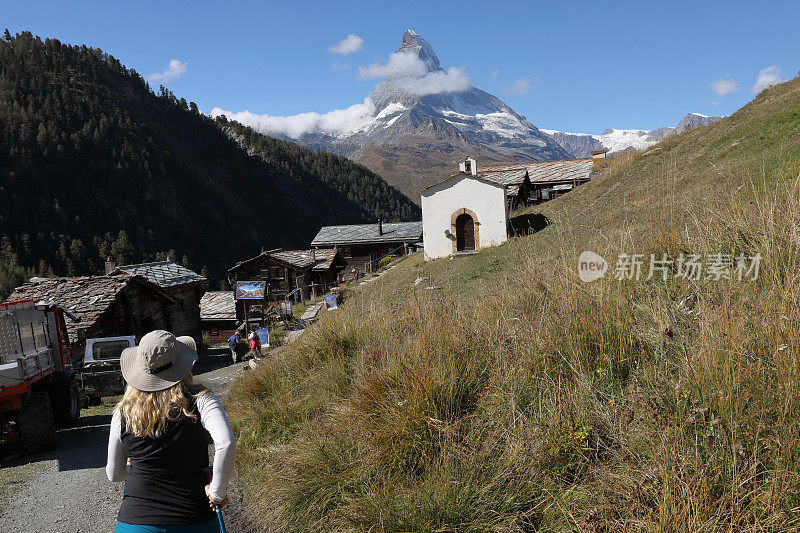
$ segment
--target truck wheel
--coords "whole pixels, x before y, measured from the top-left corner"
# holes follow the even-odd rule
[[[22,451],[27,454],[50,450],[56,446],[56,432],[55,423],[51,407],[49,396],[46,392],[36,392],[23,401],[22,407],[16,420]]]
[[[80,392],[74,379],[72,379],[57,391],[56,394],[51,396],[51,403],[54,413],[55,418],[58,423],[67,425],[75,423],[80,418],[81,403]]]

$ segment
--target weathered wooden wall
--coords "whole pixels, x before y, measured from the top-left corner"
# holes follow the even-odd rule
[[[194,338],[199,349],[201,345],[202,340],[199,303],[202,296],[202,290],[201,283],[194,283],[194,284],[175,287],[167,290],[169,293],[180,301],[179,305],[173,304],[169,306],[169,315],[172,328],[171,331],[177,336],[190,336]]]

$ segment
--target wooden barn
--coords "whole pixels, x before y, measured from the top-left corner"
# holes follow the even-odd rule
[[[375,224],[325,226],[321,228],[311,244],[312,248],[319,249],[335,249],[341,252],[346,262],[345,276],[351,276],[355,274],[377,270],[380,258],[387,256],[399,257],[415,251],[420,244],[423,230],[421,221],[396,223],[384,223],[379,221]]]
[[[157,285],[140,276],[123,275],[64,278],[32,278],[30,282],[19,287],[9,296],[8,301],[31,299],[35,301],[59,304],[78,320],[66,315],[66,326],[71,343],[80,350],[87,338],[134,335],[138,338],[155,329],[173,330],[171,309],[178,306],[180,300]]]
[[[170,309],[170,321],[173,329],[171,331],[176,335],[192,336],[197,343],[198,347],[202,346],[200,307],[200,300],[207,287],[207,279],[193,271],[169,260],[165,261],[119,266],[107,265],[107,270],[113,275],[119,275],[140,276],[157,285],[177,299],[178,304]]]
[[[204,294],[200,301],[200,315],[202,332],[206,337],[209,344],[225,344],[227,340],[237,329],[239,324],[236,313],[236,303],[233,291],[209,291]]]

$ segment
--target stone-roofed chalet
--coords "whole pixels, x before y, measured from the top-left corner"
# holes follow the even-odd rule
[[[187,268],[172,261],[171,260],[120,266],[107,265],[107,270],[114,275],[123,275],[140,276],[159,286],[179,300],[179,305],[173,309],[171,319],[173,331],[177,335],[188,335],[194,338],[199,347],[202,341],[200,311],[200,300],[208,284],[206,278]]]
[[[237,282],[250,281],[263,281],[265,285],[265,297],[263,301],[251,301],[248,305],[249,318],[263,320],[269,311],[268,306],[277,306],[282,301],[289,299],[296,302],[325,293],[338,283],[339,276],[346,264],[342,254],[335,249],[325,250],[289,250],[275,249],[262,252],[258,255],[238,263],[228,271],[229,282],[235,287]],[[238,321],[244,319],[244,305],[240,300],[236,305]]]
[[[173,287],[187,285],[192,285],[207,282],[206,278],[183,266],[168,260],[164,261],[120,266],[113,269],[112,273],[123,273],[142,276],[154,283],[166,289]]]
[[[60,305],[79,320],[66,316],[66,325],[70,341],[77,346],[82,345],[87,338],[134,335],[139,337],[154,329],[173,329],[171,309],[177,307],[179,300],[157,285],[140,276],[123,275],[103,276],[44,278],[33,278],[27,283],[15,289],[7,301],[31,299],[37,302],[46,302]]]
[[[372,224],[366,224],[331,226],[323,226],[311,243],[312,248],[323,249],[338,249],[342,254],[347,262],[345,274],[349,276],[356,268],[365,271],[373,271],[379,267],[379,259],[384,256],[399,257],[416,250],[422,239],[422,221],[413,222],[385,223],[380,221]]]

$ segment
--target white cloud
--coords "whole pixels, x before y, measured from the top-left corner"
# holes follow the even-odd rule
[[[740,87],[739,87],[737,82],[729,79],[721,78],[714,81],[709,84],[709,89],[719,96],[721,97],[733,92],[738,91]]]
[[[785,81],[782,77],[782,73],[781,69],[774,65],[760,70],[756,81],[752,88],[752,93],[756,95],[768,87]]]
[[[334,70],[349,70],[352,68],[350,64],[344,62],[336,61],[332,64],[331,68]]]
[[[530,92],[530,81],[526,78],[517,78],[510,86],[505,88],[504,92],[508,94],[526,94]]]
[[[459,92],[467,90],[471,87],[471,81],[469,77],[463,69],[456,67],[452,67],[444,71],[431,72],[420,78],[413,77],[405,78],[399,80],[400,86],[412,93],[420,96],[448,92]]]
[[[188,71],[188,64],[175,59],[169,61],[167,69],[161,72],[153,73],[148,76],[148,80],[155,82],[168,82],[181,76]]]
[[[329,52],[343,55],[347,55],[362,49],[363,48],[364,40],[360,37],[351,33],[344,39],[338,43],[329,47],[328,50]]]
[[[498,69],[494,69],[496,70],[493,70],[490,76],[491,78],[495,78],[499,75],[499,71]]]
[[[411,76],[422,77],[428,72],[427,65],[414,54],[396,52],[391,54],[386,64],[381,64],[377,62],[365,66],[358,66],[359,79],[367,79],[391,77]]]
[[[232,112],[216,107],[211,110],[211,117],[223,116],[251,127],[255,130],[265,134],[285,136],[296,139],[307,133],[320,133],[335,136],[350,134],[367,128],[392,115],[396,115],[406,108],[397,102],[388,105],[380,113],[371,99],[367,97],[363,103],[325,113],[308,112],[290,116],[259,115],[248,111]],[[426,64],[415,55],[407,53],[393,53],[385,64],[375,63],[358,67],[358,79],[388,78],[400,87],[414,94],[423,95],[463,91],[471,87],[471,82],[466,72],[462,69],[457,67],[429,72]],[[348,69],[349,65],[337,61],[332,64],[332,69]]]
[[[439,94],[445,92],[459,92],[468,89],[471,85],[471,81],[465,70],[457,67],[452,67],[446,70],[429,72],[426,63],[413,54],[396,52],[390,55],[389,59],[386,64],[376,63],[358,67],[358,79],[390,78],[401,87],[410,92],[417,95]]]
[[[306,133],[322,133],[334,135],[350,132],[364,127],[370,124],[375,120],[376,108],[371,99],[366,98],[363,104],[357,104],[344,109],[335,110],[322,114],[311,112],[290,116],[275,116],[267,114],[260,115],[246,111],[235,113],[216,107],[211,112],[212,118],[223,114],[229,119],[235,120],[250,127],[262,133],[274,135],[284,135],[295,139]]]

